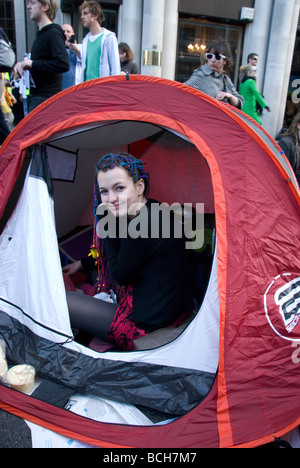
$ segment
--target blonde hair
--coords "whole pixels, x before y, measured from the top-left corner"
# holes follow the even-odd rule
[[[249,65],[244,65],[240,67],[240,71],[244,74],[247,75],[251,72],[252,68],[256,68],[252,66],[254,65],[247,64]]]
[[[48,5],[49,7],[47,11],[46,10],[46,14],[50,20],[51,21],[53,22],[56,16],[59,6],[59,0],[39,0],[39,2],[43,5]]]

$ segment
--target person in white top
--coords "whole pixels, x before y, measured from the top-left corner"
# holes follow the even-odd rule
[[[82,41],[82,50],[81,54],[82,66],[82,81],[86,81],[91,79],[113,75],[119,75],[121,71],[117,39],[114,33],[101,26],[105,18],[103,12],[101,5],[97,1],[91,0],[85,0],[80,7],[81,15],[83,26],[88,28],[89,32]]]

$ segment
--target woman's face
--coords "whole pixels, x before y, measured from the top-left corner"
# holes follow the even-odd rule
[[[227,60],[222,57],[220,57],[220,54],[216,54],[214,50],[212,50],[208,53],[212,55],[212,58],[210,59],[206,59],[208,60],[208,64],[211,70],[218,73],[220,75],[223,71],[224,67],[227,62]]]
[[[127,57],[127,55],[126,51],[120,51],[119,53],[121,63],[122,62],[126,61]]]
[[[145,186],[142,179],[135,183],[126,170],[117,166],[104,172],[100,171],[98,174],[97,179],[101,196],[102,203],[108,206],[108,208],[116,217],[129,215],[134,216],[139,208],[140,210],[140,204],[144,204],[146,200],[143,194]],[[134,206],[134,204],[139,204],[139,206]]]
[[[255,66],[251,67],[251,68],[248,74],[249,76],[256,77],[257,73],[257,70]]]

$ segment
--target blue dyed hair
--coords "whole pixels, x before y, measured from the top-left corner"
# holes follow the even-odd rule
[[[138,182],[141,178],[144,182],[145,187],[143,194],[146,198],[150,190],[149,179],[149,175],[144,169],[144,162],[127,153],[114,154],[110,153],[102,157],[98,163],[96,167],[96,187],[95,194],[98,202],[102,201],[101,200],[97,179],[97,176],[100,171],[106,172],[106,171],[115,167],[120,167],[125,169],[133,180],[134,183]]]

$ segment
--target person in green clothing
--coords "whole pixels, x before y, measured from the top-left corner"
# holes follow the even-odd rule
[[[121,72],[118,46],[118,42],[115,34],[102,26],[105,19],[101,5],[96,0],[86,0],[80,5],[81,17],[83,26],[89,29],[89,33],[84,38],[82,42],[82,54],[81,52],[82,74],[81,81],[87,81],[92,79],[114,75],[119,75]]]
[[[270,112],[270,108],[269,107],[258,90],[256,82],[256,75],[257,71],[255,66],[250,65],[246,65],[241,67],[240,69],[244,76],[240,89],[240,94],[244,97],[245,101],[242,108],[243,112],[244,112],[255,120],[261,125],[262,123],[260,116],[264,108]]]

